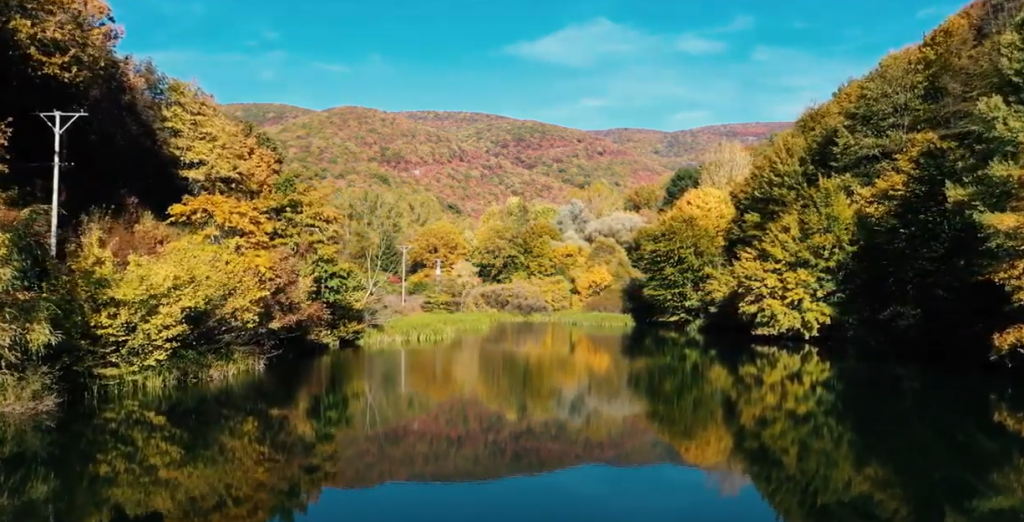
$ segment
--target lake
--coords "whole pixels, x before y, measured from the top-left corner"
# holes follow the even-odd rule
[[[724,344],[669,333],[580,328],[554,324],[507,324],[436,345],[363,352],[337,352],[315,360],[276,364],[260,374],[220,383],[158,390],[103,390],[66,404],[65,411],[43,426],[0,425],[0,521],[417,521],[630,520],[657,521],[1004,521],[1024,519],[1024,399],[1008,386],[987,380],[826,361],[812,351]]]

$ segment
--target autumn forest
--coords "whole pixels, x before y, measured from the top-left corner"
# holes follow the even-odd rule
[[[104,0],[0,0],[0,97],[0,413],[35,411],[59,399],[59,383],[211,379],[317,349],[345,347],[404,321],[471,314],[531,317],[628,317],[639,327],[754,338],[767,343],[811,343],[830,355],[1002,371],[1019,362],[1024,344],[1024,5],[1020,0],[976,0],[918,43],[888,55],[867,75],[838,86],[831,100],[808,109],[795,123],[760,123],[669,133],[624,130],[589,132],[489,115],[439,112],[389,113],[353,107],[317,112],[272,104],[220,105],[197,85],[164,75],[154,64],[117,51],[122,31]],[[58,256],[48,255],[52,133],[36,113],[56,109],[88,112],[68,131],[62,159]]]

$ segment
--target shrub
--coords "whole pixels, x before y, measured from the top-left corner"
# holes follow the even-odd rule
[[[586,270],[579,272],[574,279],[574,283],[575,289],[581,300],[585,301],[598,294],[612,285],[614,279],[612,275],[606,267],[602,266],[591,266]]]
[[[377,325],[384,324],[400,317],[421,313],[427,300],[426,296],[416,295],[407,295],[405,304],[402,304],[401,294],[389,294],[372,298],[367,306],[366,314],[368,323],[372,325]]]
[[[54,374],[50,371],[32,366],[22,369],[16,373],[12,372],[0,371],[0,425],[2,425],[3,417],[16,418],[49,412],[57,406],[60,399],[58,393]]]
[[[662,188],[653,184],[644,184],[635,187],[626,193],[624,206],[627,211],[638,213],[647,210],[652,211],[656,211],[664,198],[664,194]]]
[[[462,309],[463,299],[467,292],[481,284],[478,276],[476,267],[467,261],[458,262],[447,274],[442,274],[438,283],[426,295],[426,300],[424,304],[424,310],[454,312]]]
[[[572,308],[572,284],[564,278],[555,276],[555,277],[542,278],[525,281],[525,283],[537,288],[543,296],[551,311],[563,311]]]
[[[558,229],[564,235],[571,234],[580,235],[586,230],[587,226],[594,218],[593,216],[583,203],[579,199],[574,199],[568,203],[558,208],[555,223]]]
[[[339,256],[335,255],[330,251],[320,251],[310,260],[306,268],[312,279],[312,288],[308,298],[314,303],[324,308],[325,316],[321,325],[319,325],[320,335],[328,340],[351,340],[359,331],[364,320],[361,274],[355,266],[339,260]]]
[[[585,301],[582,306],[583,310],[587,312],[604,313],[623,313],[626,309],[626,297],[622,286],[611,286]]]
[[[60,335],[54,327],[58,311],[52,286],[53,269],[45,240],[45,221],[36,208],[21,212],[5,211],[0,217],[0,369],[18,369],[23,365],[40,357],[59,340]]]
[[[240,252],[224,245],[211,244],[194,237],[187,237],[169,244],[155,256],[131,256],[126,266],[118,267],[111,251],[104,247],[99,229],[88,225],[71,262],[75,275],[75,293],[82,305],[88,327],[95,340],[82,347],[91,368],[99,374],[108,376],[127,375],[154,369],[162,363],[176,358],[221,357],[228,348],[265,345],[273,339],[272,319],[276,299],[288,297],[274,285],[282,279],[270,273],[275,259],[267,252]]]
[[[500,311],[523,314],[546,313],[552,312],[540,289],[520,281],[507,284],[503,284],[483,286],[470,291],[466,299],[465,306],[468,311]]]
[[[585,231],[585,240],[592,242],[600,238],[610,238],[620,245],[626,248],[630,247],[636,234],[645,224],[644,219],[638,214],[623,212],[617,212],[589,223]]]

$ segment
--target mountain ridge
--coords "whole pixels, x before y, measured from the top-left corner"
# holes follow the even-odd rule
[[[341,106],[318,111],[282,104],[222,104],[223,112],[256,125],[281,144],[289,166],[311,178],[345,187],[426,189],[445,204],[474,216],[514,195],[528,200],[561,201],[570,190],[600,181],[623,190],[636,185],[662,181],[677,168],[697,162],[702,152],[726,138],[755,143],[790,124],[782,123],[727,124],[680,131],[628,130],[585,131],[543,122],[469,111],[390,111],[354,106]]]
[[[411,115],[435,113],[440,114],[483,116],[490,118],[522,122],[532,122],[599,135],[609,133],[639,131],[662,134],[671,134],[686,133],[703,130],[742,128],[746,127],[757,126],[788,128],[792,126],[794,122],[778,121],[762,121],[722,123],[705,125],[674,130],[665,130],[640,127],[615,127],[604,129],[583,129],[537,120],[476,111],[464,111],[454,110],[450,111],[426,109],[414,110],[392,111],[356,105],[341,105],[319,110],[288,104],[272,102],[233,102],[220,104],[223,109],[231,115],[258,125],[265,123],[256,118],[243,117],[243,113],[254,108],[264,107],[295,111],[304,115],[320,113],[343,108],[357,108],[377,111],[390,114]]]

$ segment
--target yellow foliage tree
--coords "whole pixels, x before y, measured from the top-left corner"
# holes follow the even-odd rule
[[[581,302],[597,295],[612,285],[615,279],[606,266],[591,266],[585,270],[579,271],[574,278],[574,286]]]
[[[701,186],[701,187],[687,191],[674,205],[666,217],[670,219],[682,217],[689,218],[718,233],[723,233],[729,226],[736,212],[728,193],[720,189]]]
[[[624,205],[625,210],[638,213],[645,211],[656,211],[664,198],[664,190],[659,186],[655,184],[643,184],[635,187],[626,193]]]
[[[561,276],[566,277],[585,266],[588,254],[590,249],[586,246],[582,244],[570,243],[563,243],[555,246],[552,251],[552,257],[555,267],[555,272]]]
[[[463,231],[449,221],[438,221],[420,229],[415,235],[410,243],[409,260],[413,269],[434,267],[435,260],[440,260],[443,270],[449,271],[458,263],[465,260],[470,252],[470,246]]]
[[[110,51],[119,40],[122,32],[115,24],[110,7],[102,0],[0,0],[0,26],[9,30],[20,51],[31,58],[30,62],[37,72],[65,81],[76,82],[80,81],[97,69],[110,57]]]
[[[182,203],[174,205],[169,209],[170,223],[190,225],[200,230],[203,236],[215,241],[230,240],[237,240],[247,247],[254,248],[265,248],[269,246],[273,223],[252,203],[227,196],[212,194],[205,194],[194,197],[188,196]]]
[[[187,236],[168,245],[155,256],[130,256],[127,266],[120,267],[104,244],[98,226],[86,230],[71,265],[76,274],[76,293],[84,308],[86,321],[98,341],[84,348],[96,373],[106,376],[125,376],[153,370],[159,365],[169,362],[185,347],[191,355],[219,356],[227,349],[266,343],[277,276],[270,271],[274,260],[263,252],[241,252],[227,245],[212,244],[202,239]]]
[[[177,158],[180,174],[188,180],[196,193],[225,194],[254,198],[268,191],[280,172],[281,158],[261,142],[261,137],[251,128],[224,115],[211,97],[193,85],[173,79],[167,87],[167,102],[162,110],[168,150]]]
[[[753,330],[756,334],[810,338],[817,336],[821,328],[831,323],[834,314],[833,305],[843,267],[852,252],[855,220],[854,210],[837,180],[828,180],[813,192],[813,198],[808,206],[791,211],[769,226],[763,238],[752,247],[741,249],[732,271],[740,301],[739,313],[753,323]]]
[[[553,223],[554,209],[526,204],[517,198],[510,198],[506,205],[489,209],[483,217],[477,234],[472,260],[479,269],[480,276],[486,281],[497,282],[508,282],[515,278],[545,277],[555,274],[556,262],[553,256],[554,242],[560,238],[560,233]]]
[[[722,141],[712,148],[701,158],[700,186],[729,191],[737,187],[750,175],[753,161],[752,155],[746,147],[740,143],[731,141]]]
[[[624,205],[624,199],[621,191],[602,181],[597,181],[581,189],[573,189],[569,194],[569,198],[581,201],[594,218],[600,218],[608,215],[616,211],[622,210]]]
[[[555,312],[567,310],[572,307],[572,285],[564,277],[553,276],[544,278],[537,278],[525,281],[530,285],[538,289],[551,310]]]

